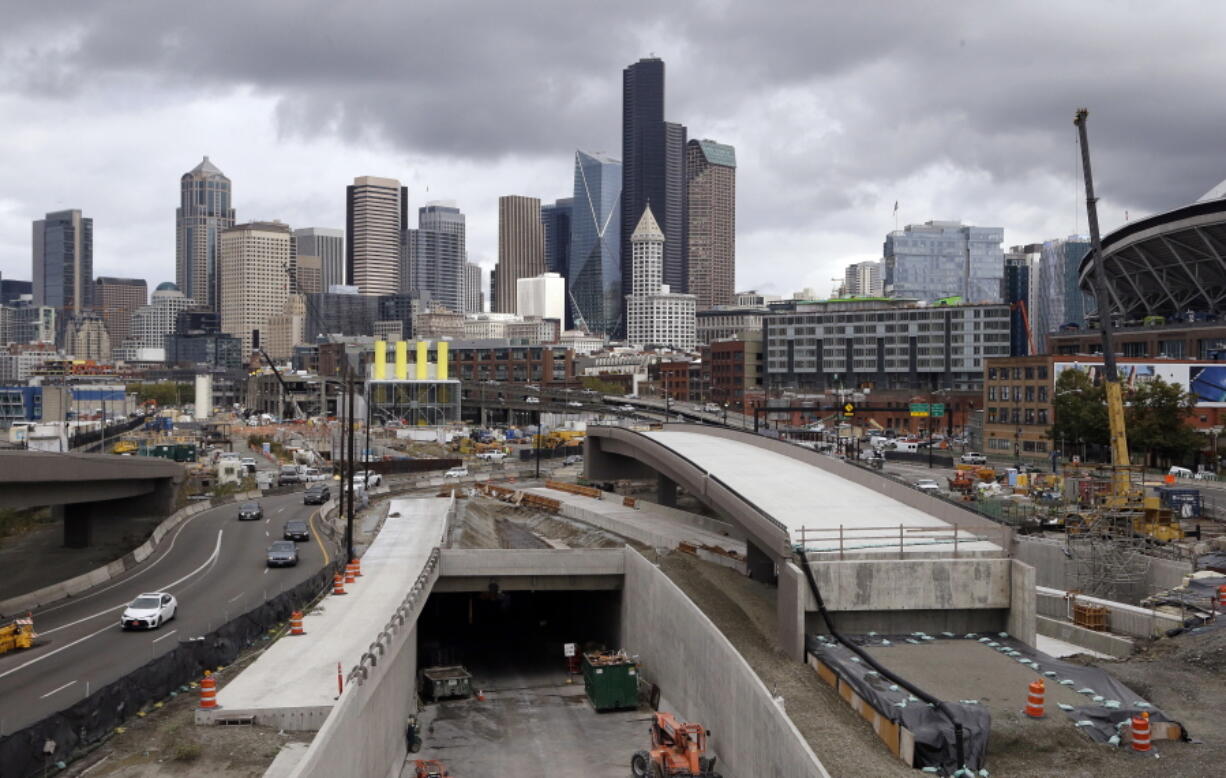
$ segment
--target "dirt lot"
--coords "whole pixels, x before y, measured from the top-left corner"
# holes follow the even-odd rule
[[[458,547],[465,548],[615,548],[627,545],[625,539],[586,524],[528,508],[516,506],[481,496],[473,496],[462,502],[463,511]]]
[[[1085,663],[1104,668],[1186,727],[1199,743],[1155,742],[1156,756],[1146,757],[1093,743],[1061,715],[1052,715],[1038,724],[1009,713],[998,717],[989,745],[987,767],[994,778],[1049,776],[1056,778],[1097,778],[1108,774],[1161,778],[1197,778],[1221,775],[1226,747],[1226,628],[1157,641],[1128,662],[1084,659]],[[787,712],[832,776],[914,776],[918,774],[891,758],[864,721],[856,715],[809,668],[787,659],[775,647],[775,590],[732,571],[676,552],[662,559],[661,567],[704,611],[757,671],[764,683],[787,701]]]
[[[194,725],[194,711],[198,701],[198,691],[190,689],[173,698],[160,707],[150,706],[145,715],[132,718],[120,729],[118,734],[106,741],[91,754],[71,765],[63,774],[74,778],[78,776],[117,778],[155,778],[172,775],[188,778],[256,778],[262,776],[284,744],[291,742],[309,743],[312,733],[286,733],[260,726],[204,727]],[[221,687],[244,666],[241,660],[220,674]]]

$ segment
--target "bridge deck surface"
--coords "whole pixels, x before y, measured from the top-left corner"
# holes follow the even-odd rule
[[[330,595],[304,619],[305,636],[283,638],[272,645],[248,668],[219,691],[217,699],[222,708],[213,718],[249,714],[277,715],[278,710],[331,708],[337,695],[337,661],[348,672],[386,624],[413,585],[443,533],[450,501],[437,498],[391,500],[388,516],[381,531],[361,560],[362,576],[353,584],[346,584],[346,596]]]
[[[838,551],[839,529],[843,528],[847,548],[859,554],[900,554],[899,525],[906,527],[908,536],[903,543],[906,554],[928,554],[954,548],[954,543],[931,537],[934,532],[952,531],[954,526],[935,516],[809,463],[735,439],[684,431],[665,430],[642,433],[667,446],[716,478],[787,527],[792,542],[800,542],[799,529],[822,530],[820,537],[809,533],[805,546],[811,551]],[[998,545],[985,541],[970,541],[964,533],[958,544],[959,552],[999,552]]]

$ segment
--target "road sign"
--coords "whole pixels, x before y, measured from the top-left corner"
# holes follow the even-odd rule
[[[850,418],[855,415],[856,407],[854,403],[850,402],[845,402],[842,407],[842,413],[844,418]]]
[[[576,643],[564,643],[564,657],[574,657],[576,654]]]
[[[930,407],[930,412],[932,417],[943,417],[945,412],[945,404],[932,404]]]
[[[926,403],[910,403],[910,417],[928,417],[930,414],[930,405]]]

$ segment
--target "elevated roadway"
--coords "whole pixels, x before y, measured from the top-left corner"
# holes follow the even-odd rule
[[[263,521],[238,522],[236,504],[223,505],[189,517],[172,532],[145,562],[101,586],[32,613],[38,638],[34,648],[0,656],[0,710],[4,710],[2,737],[82,700],[89,693],[137,669],[182,641],[205,633],[307,579],[332,559],[333,551],[320,536],[314,506],[304,506],[300,492],[261,500],[266,515]],[[177,617],[155,631],[123,632],[118,619],[124,607],[141,592],[168,591],[179,600]],[[268,569],[264,561],[269,542],[280,539],[283,522],[290,519],[309,519],[313,540],[298,544],[300,563],[294,568]]]
[[[0,508],[21,508],[53,506],[64,520],[64,544],[69,547],[83,547],[89,545],[92,521],[112,520],[129,515],[168,515],[172,512],[178,486],[186,476],[183,466],[171,461],[149,457],[128,457],[100,454],[55,453],[23,450],[0,450]]]

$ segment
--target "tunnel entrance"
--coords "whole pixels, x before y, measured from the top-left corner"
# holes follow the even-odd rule
[[[579,652],[599,648],[620,649],[620,590],[502,591],[493,586],[487,592],[434,593],[430,596],[418,621],[418,670],[439,665],[461,665],[472,674],[473,689],[527,688],[563,683],[566,676],[565,643],[575,643]]]

